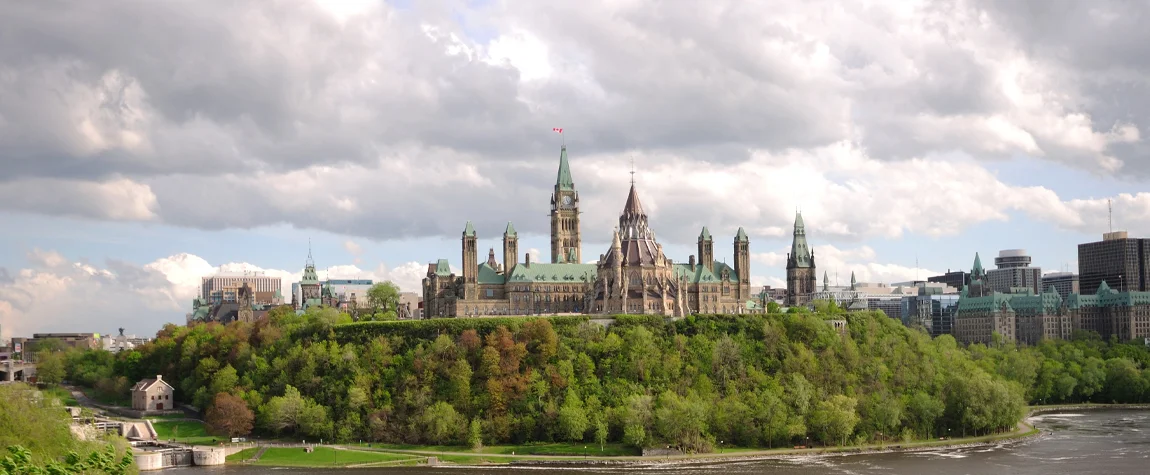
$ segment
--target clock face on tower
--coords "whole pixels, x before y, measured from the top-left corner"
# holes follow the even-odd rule
[[[567,195],[563,197],[563,204],[567,206],[570,206],[572,202],[572,199],[570,195]]]

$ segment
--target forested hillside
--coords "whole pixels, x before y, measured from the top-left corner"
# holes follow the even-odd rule
[[[1148,399],[1150,353],[1136,345],[1111,345],[1095,340],[1043,344],[1036,348],[961,348],[948,335],[934,340],[877,312],[835,316],[850,322],[844,336],[817,314],[788,314],[690,317],[673,323],[660,317],[621,316],[608,329],[583,317],[471,319],[346,323],[331,309],[301,315],[278,310],[256,324],[165,326],[155,342],[117,356],[72,355],[71,378],[93,385],[113,386],[157,373],[177,383],[177,397],[205,409],[217,403],[229,420],[253,416],[256,432],[296,437],[437,444],[516,443],[532,441],[620,441],[637,446],[676,445],[690,451],[710,451],[716,444],[767,447],[811,443],[833,444],[980,434],[1015,427],[1028,401],[1140,401]]]

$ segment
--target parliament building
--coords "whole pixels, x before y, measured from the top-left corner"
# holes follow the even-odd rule
[[[530,254],[525,254],[521,263],[517,232],[512,223],[508,223],[502,235],[502,263],[497,260],[495,249],[490,249],[486,261],[479,261],[477,231],[469,221],[462,232],[461,275],[454,275],[446,258],[429,264],[423,286],[424,318],[551,314],[654,314],[678,317],[694,313],[750,313],[762,311],[750,288],[749,238],[741,227],[733,239],[734,267],[716,260],[711,233],[704,226],[698,238],[698,255],[677,264],[665,255],[652,230],[633,181],[608,248],[595,263],[585,264],[582,259],[579,199],[564,146],[561,150],[558,174],[550,200],[551,262],[531,262]]]

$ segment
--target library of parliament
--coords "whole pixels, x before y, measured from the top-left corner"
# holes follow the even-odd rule
[[[551,251],[550,262],[531,262],[530,254],[524,254],[521,262],[516,230],[509,221],[502,235],[502,262],[498,261],[495,249],[490,249],[486,261],[479,261],[478,232],[470,222],[466,222],[461,239],[462,249],[461,276],[453,274],[446,258],[430,264],[423,282],[424,318],[551,314],[653,314],[677,317],[697,313],[756,313],[761,311],[757,297],[751,295],[749,238],[741,227],[732,240],[734,267],[715,259],[713,238],[705,226],[698,237],[698,253],[686,262],[674,262],[665,255],[652,230],[633,180],[608,248],[593,265],[583,263],[579,200],[565,146],[561,150],[557,177],[550,200],[550,221]],[[801,263],[809,266],[813,276],[813,258]]]

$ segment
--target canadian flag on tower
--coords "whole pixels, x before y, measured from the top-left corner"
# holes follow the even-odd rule
[[[553,131],[557,133],[561,134],[563,133],[563,129],[561,128],[553,128]]]

